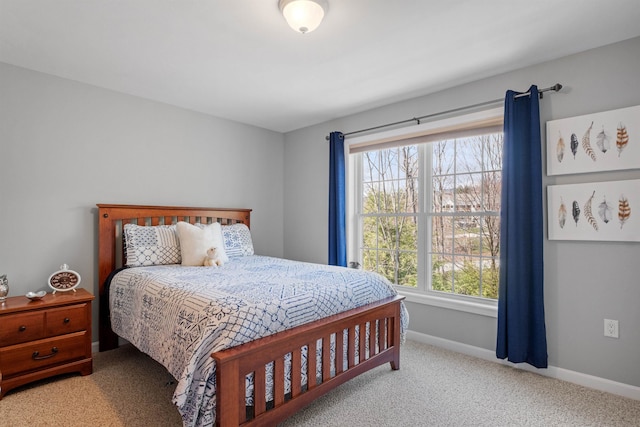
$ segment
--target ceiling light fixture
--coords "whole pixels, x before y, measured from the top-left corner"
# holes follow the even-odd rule
[[[279,7],[287,22],[294,30],[303,34],[313,31],[319,26],[328,8],[328,3],[324,0],[279,0]]]

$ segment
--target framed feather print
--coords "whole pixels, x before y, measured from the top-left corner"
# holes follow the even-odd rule
[[[620,109],[563,119],[554,120],[546,122],[547,134],[547,175],[557,175],[640,168],[640,106],[634,106]]]
[[[548,222],[548,236],[550,240],[583,240],[640,242],[640,179],[638,180],[629,180],[563,185],[548,185],[547,190]]]

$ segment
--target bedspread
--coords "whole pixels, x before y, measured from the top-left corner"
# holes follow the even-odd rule
[[[182,416],[184,426],[207,426],[215,423],[215,364],[211,353],[247,342],[395,295],[395,291],[388,281],[381,276],[366,271],[314,264],[261,256],[248,256],[233,259],[221,267],[152,266],[125,269],[115,275],[110,283],[110,299],[111,321],[114,332],[163,365],[178,381],[173,400]],[[402,326],[404,331],[408,318],[403,304],[402,309]]]

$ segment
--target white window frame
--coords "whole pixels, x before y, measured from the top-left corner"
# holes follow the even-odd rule
[[[479,123],[503,118],[503,107],[487,110],[434,121],[414,126],[346,139],[345,146],[347,186],[346,190],[347,196],[347,248],[348,262],[356,261],[362,264],[359,244],[363,237],[358,212],[361,212],[362,154],[350,154],[354,150],[365,151],[385,148],[395,143],[394,142],[427,135],[431,141],[446,140],[448,132],[464,129],[474,129],[474,127],[468,128],[471,123],[480,128]],[[485,298],[469,297],[429,290],[428,283],[420,283],[417,289],[395,285],[398,292],[406,297],[407,301],[422,304],[467,312],[497,318],[497,301]],[[424,222],[432,217],[420,213],[418,227],[420,235],[418,239],[418,255],[423,258],[418,262],[418,277],[424,279],[430,269],[431,259],[427,252],[426,243],[430,241],[430,229]],[[431,153],[424,144],[419,149],[419,158],[424,168],[430,168]],[[428,202],[424,196],[431,193],[431,188],[423,188],[419,195],[419,201],[424,213]],[[430,185],[431,180],[421,180],[421,184]]]

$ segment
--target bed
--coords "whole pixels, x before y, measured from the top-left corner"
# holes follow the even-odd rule
[[[325,393],[354,377],[386,362],[395,370],[399,369],[402,332],[408,318],[401,297],[379,276],[359,270],[297,262],[255,255],[251,252],[230,258],[222,267],[188,267],[165,264],[124,268],[131,253],[125,249],[123,232],[139,226],[149,230],[171,225],[221,226],[225,233],[237,227],[250,228],[250,209],[233,209],[99,204],[99,331],[100,351],[117,348],[120,335],[164,365],[178,382],[174,399],[186,425],[248,426],[277,424]],[[172,316],[181,319],[178,326],[167,324]],[[168,339],[157,339],[169,328],[173,328]],[[250,317],[257,319],[250,327],[246,320]],[[210,296],[223,296],[213,304]],[[373,283],[364,285],[364,279]]]

